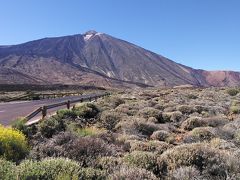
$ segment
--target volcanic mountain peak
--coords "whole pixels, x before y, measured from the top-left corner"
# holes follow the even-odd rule
[[[230,86],[240,85],[240,73],[236,72],[221,73],[221,79],[219,73],[215,73],[210,71],[198,70],[176,63],[164,57],[123,40],[118,39],[108,35],[91,30],[83,34],[52,38],[47,38],[33,41],[22,44],[11,46],[0,46],[0,82],[11,83],[15,83],[19,81],[22,83],[40,83],[83,84],[103,86],[134,86],[138,85],[145,86],[172,86],[190,84],[196,86],[221,86],[232,85]],[[12,74],[6,78],[6,74]]]
[[[95,36],[99,36],[103,34],[104,33],[99,33],[94,30],[89,30],[91,31],[87,31],[87,32],[83,34],[84,40],[87,41],[93,37]]]

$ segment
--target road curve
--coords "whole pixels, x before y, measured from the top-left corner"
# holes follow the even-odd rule
[[[50,99],[39,100],[31,101],[24,101],[14,102],[0,103],[0,124],[5,125],[10,125],[16,118],[20,117],[24,117],[26,116],[33,111],[42,106],[51,104],[58,103],[69,100],[75,100],[80,98],[89,97],[96,95],[97,94],[87,94],[89,95],[73,96],[69,96],[60,98]],[[50,113],[53,113],[60,109],[66,108],[66,106],[62,106],[49,110]]]

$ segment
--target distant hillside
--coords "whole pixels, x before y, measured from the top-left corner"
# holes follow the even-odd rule
[[[66,84],[89,85],[93,85],[105,87],[132,87],[139,86],[143,87],[150,86],[172,86],[190,84],[196,86],[231,86],[240,85],[240,72],[216,71],[214,72],[201,70],[196,70],[191,68],[174,62],[164,57],[144,49],[128,42],[118,39],[106,34],[90,31],[86,33],[70,36],[51,38],[46,38],[18,45],[8,46],[0,46],[0,84]]]

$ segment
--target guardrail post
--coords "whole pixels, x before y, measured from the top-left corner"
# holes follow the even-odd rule
[[[47,108],[48,107],[44,106],[42,108],[42,119],[44,119],[47,115]]]
[[[70,100],[68,100],[67,103],[67,109],[70,109]]]

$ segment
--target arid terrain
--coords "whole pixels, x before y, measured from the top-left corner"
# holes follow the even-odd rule
[[[5,160],[1,160],[0,179],[17,176],[23,179],[41,178],[54,179],[128,179],[136,180],[141,179],[171,179],[175,180],[206,179],[210,180],[239,179],[240,175],[240,153],[239,149],[240,143],[240,94],[239,88],[151,88],[142,89],[115,91],[109,96],[90,103],[81,103],[71,110],[60,110],[55,116],[48,118],[37,124],[26,127],[20,122],[13,126],[23,132],[26,137],[27,150],[21,152],[22,146],[18,147],[18,153],[14,154],[4,153]]]

